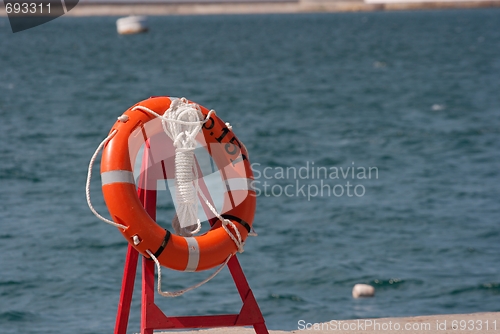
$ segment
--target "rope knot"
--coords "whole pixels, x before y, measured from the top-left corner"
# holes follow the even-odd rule
[[[222,225],[222,226],[233,241],[237,247],[239,253],[243,253],[244,251],[244,241],[243,241],[240,233],[237,227],[231,220],[227,219],[221,217]],[[228,227],[228,224],[236,234],[236,237],[231,233]]]
[[[177,214],[173,220],[172,225],[177,234],[188,237],[200,231],[201,227],[201,223],[197,215],[198,207],[196,198],[197,190],[197,182],[194,171],[194,151],[197,145],[196,136],[200,131],[203,124],[203,115],[198,105],[189,103],[184,97],[173,101],[170,107],[161,118],[164,131],[172,140],[175,148],[175,175],[177,194]]]

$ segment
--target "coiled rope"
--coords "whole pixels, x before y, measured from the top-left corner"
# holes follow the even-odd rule
[[[198,105],[188,103],[184,97],[173,101],[170,107],[162,116],[143,106],[136,106],[131,110],[142,110],[152,114],[157,117],[160,117],[164,132],[172,139],[175,150],[175,179],[177,203],[176,211],[177,215],[174,219],[172,225],[176,233],[181,236],[190,237],[201,230],[201,223],[197,215],[198,207],[198,202],[196,196],[198,190],[196,179],[193,171],[194,163],[194,151],[196,148],[196,136],[213,111],[212,110],[204,121],[203,115]]]

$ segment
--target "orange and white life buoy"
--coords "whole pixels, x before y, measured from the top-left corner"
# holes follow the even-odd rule
[[[143,255],[149,257],[153,253],[161,265],[175,270],[186,271],[199,271],[213,268],[221,264],[238,251],[238,245],[234,240],[238,236],[243,243],[251,229],[256,205],[256,197],[251,185],[253,175],[245,146],[241,144],[230,128],[212,112],[206,108],[187,101],[196,105],[205,119],[201,130],[195,140],[207,150],[218,169],[225,189],[222,209],[219,217],[230,222],[228,226],[219,219],[208,232],[198,236],[186,237],[174,234],[162,228],[151,218],[143,207],[138,197],[133,171],[133,164],[141,148],[147,140],[163,133],[162,123],[154,120],[158,119],[151,112],[161,116],[169,109],[175,98],[165,97],[153,97],[138,103],[127,110],[112,127],[108,141],[104,145],[101,163],[102,190],[107,207],[113,220],[117,226],[123,226],[120,230],[128,242]]]

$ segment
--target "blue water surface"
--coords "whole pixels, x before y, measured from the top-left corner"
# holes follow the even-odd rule
[[[297,329],[297,321],[322,322],[337,319],[494,311],[500,311],[500,203],[500,9],[477,10],[279,15],[183,16],[151,17],[148,35],[117,36],[114,17],[61,18],[33,29],[12,35],[6,18],[0,18],[0,326],[1,334],[109,333],[113,331],[127,243],[117,230],[96,219],[87,208],[84,191],[87,168],[91,155],[121,113],[136,102],[155,95],[184,96],[218,112],[219,117],[229,122],[250,153],[260,192],[254,225],[259,237],[249,239],[240,260],[270,329]],[[227,269],[210,283],[177,299],[156,299],[168,315],[233,313],[239,310],[241,304]],[[164,270],[164,289],[179,289],[202,280],[208,273],[181,273]],[[352,299],[351,288],[358,282],[374,285],[377,296],[369,299]],[[139,331],[140,314],[139,294],[136,290],[128,331]],[[97,177],[91,188],[97,210],[106,213]],[[167,222],[174,213],[172,206],[159,205],[159,215]],[[283,170],[291,172],[288,177],[278,174]],[[372,175],[357,174],[371,169]]]

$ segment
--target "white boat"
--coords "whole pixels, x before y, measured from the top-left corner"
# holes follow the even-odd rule
[[[117,31],[120,34],[134,34],[148,32],[149,28],[147,24],[147,18],[144,16],[129,16],[127,17],[121,18],[116,21]]]

